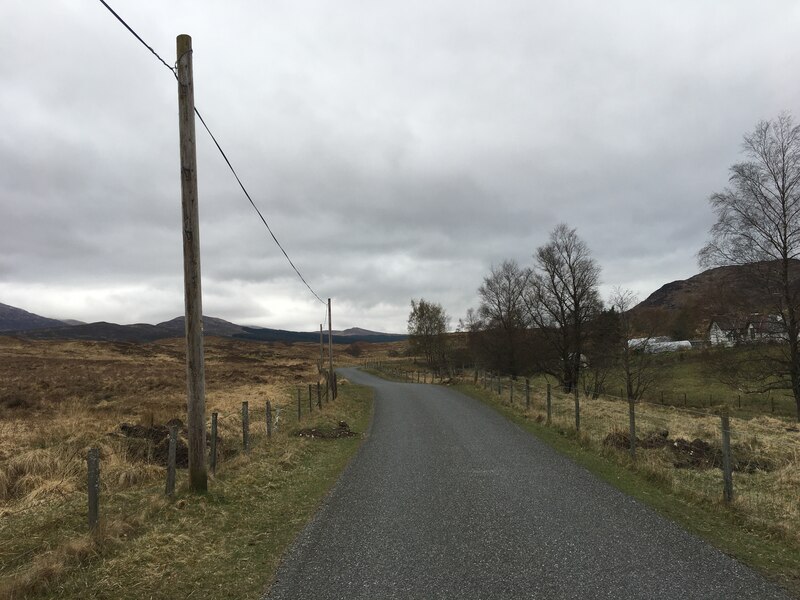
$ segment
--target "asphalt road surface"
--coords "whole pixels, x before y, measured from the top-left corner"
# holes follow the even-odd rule
[[[634,598],[649,599],[788,599],[778,587],[602,481],[479,402],[441,386],[387,382],[354,370],[341,370],[350,381],[375,387],[375,414],[369,436],[315,516],[289,550],[266,599],[497,599],[501,598],[566,599]]]

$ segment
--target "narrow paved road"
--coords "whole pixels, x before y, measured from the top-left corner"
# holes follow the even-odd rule
[[[319,511],[288,553],[267,599],[498,599],[502,598],[581,599],[617,598],[666,599],[775,599],[788,597],[771,583],[600,480],[477,401],[441,386],[389,383],[353,370],[342,370],[347,379],[376,389],[374,422],[367,440]]]

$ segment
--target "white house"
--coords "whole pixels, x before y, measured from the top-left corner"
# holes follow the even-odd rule
[[[771,315],[751,314],[742,326],[740,320],[728,317],[714,317],[709,326],[708,338],[711,345],[729,347],[739,343],[780,341],[788,338],[781,315]]]
[[[765,315],[753,314],[749,319],[745,329],[745,338],[748,342],[759,341],[782,341],[788,339],[784,322],[781,315]]]
[[[724,317],[714,317],[709,326],[709,331],[708,335],[710,344],[714,346],[723,346],[730,347],[737,343],[742,339],[743,329],[735,319]]]

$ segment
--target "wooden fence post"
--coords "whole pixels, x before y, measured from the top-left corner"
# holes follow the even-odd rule
[[[529,378],[525,378],[525,391],[526,405],[526,409],[530,409],[530,382]]]
[[[247,401],[242,401],[242,431],[243,449],[245,452],[249,451],[249,406]]]
[[[313,411],[312,388],[312,384],[308,384],[308,394],[309,414]]]
[[[575,421],[576,431],[580,433],[580,409],[579,390],[576,383],[574,390],[575,414]]]
[[[548,383],[546,393],[546,408],[547,412],[546,417],[546,424],[549,425],[551,424],[552,407],[551,398],[551,385],[552,384]]]
[[[722,438],[722,463],[724,490],[724,499],[726,503],[732,502],[734,494],[733,489],[732,464],[730,442],[730,424],[728,411],[724,410],[721,416]]]
[[[271,404],[269,400],[267,400],[266,405],[266,432],[268,439],[272,437],[272,411]]]
[[[177,425],[171,425],[169,432],[168,459],[167,460],[167,473],[165,495],[170,496],[174,495],[176,475],[176,456],[177,434]]]
[[[301,419],[301,395],[300,388],[298,388],[297,391],[297,411],[298,423]]]
[[[212,474],[215,474],[217,463],[217,442],[218,420],[218,412],[212,412],[211,431],[211,438],[210,463],[210,467]]]
[[[513,405],[514,401],[514,383],[513,379],[510,380],[509,391],[509,400],[511,405]]]
[[[88,452],[87,460],[88,482],[88,524],[90,531],[94,532],[97,529],[99,521],[99,505],[100,475],[99,448],[91,448]]]
[[[635,412],[635,403],[633,397],[628,397],[629,409],[629,419],[630,453],[632,458],[636,458],[636,435]]]
[[[319,381],[318,380],[316,385],[317,389],[317,401],[318,407],[321,411],[322,407],[322,403],[321,386]]]

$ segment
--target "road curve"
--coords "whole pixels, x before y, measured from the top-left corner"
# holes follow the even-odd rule
[[[762,577],[602,481],[479,402],[441,386],[387,382],[352,369],[341,370],[350,381],[375,387],[375,415],[369,436],[316,515],[288,552],[266,597],[270,599],[496,599],[500,598],[563,599],[640,598],[645,599],[781,599],[790,597]]]

